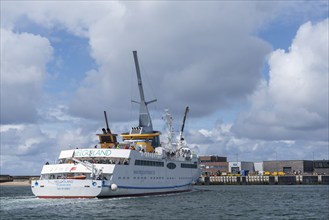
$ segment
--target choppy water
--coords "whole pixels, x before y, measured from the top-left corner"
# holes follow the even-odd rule
[[[314,186],[267,186],[258,186],[196,186],[192,192],[158,196],[105,199],[38,199],[34,197],[29,187],[0,186],[1,194],[1,200],[0,219],[44,219],[48,220],[55,219],[157,219],[254,219],[329,219],[329,186],[318,185]]]

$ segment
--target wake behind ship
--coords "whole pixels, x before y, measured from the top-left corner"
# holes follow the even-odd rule
[[[129,132],[121,134],[122,142],[117,142],[117,135],[112,133],[109,128],[106,113],[104,112],[107,128],[102,128],[103,134],[98,134],[101,148],[92,148],[65,150],[60,152],[58,164],[44,165],[42,169],[40,179],[31,181],[31,186],[33,194],[40,198],[83,198],[106,197],[137,196],[182,192],[191,190],[195,181],[199,178],[200,172],[197,155],[193,153],[187,146],[183,138],[183,133],[188,107],[186,109],[178,141],[173,143],[172,124],[172,118],[167,110],[164,116],[166,122],[168,133],[168,141],[165,143],[160,141],[161,132],[153,130],[152,122],[147,105],[155,101],[145,101],[144,94],[138,60],[136,51],[133,51],[140,97],[140,101],[135,103],[140,104],[139,119],[139,126],[131,128]]]

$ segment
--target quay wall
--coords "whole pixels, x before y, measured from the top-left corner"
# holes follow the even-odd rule
[[[18,176],[4,175],[0,175],[0,183],[13,182],[30,182],[31,180],[32,179],[39,178],[39,176]]]
[[[9,175],[0,175],[0,183],[3,182],[12,182],[13,181],[13,177]]]
[[[318,184],[329,185],[329,176],[320,175],[316,176],[308,176],[298,175],[296,176],[216,176],[204,177],[200,177],[199,184],[206,185],[295,185],[304,184],[302,185]]]

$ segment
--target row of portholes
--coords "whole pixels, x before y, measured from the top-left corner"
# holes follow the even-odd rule
[[[129,179],[129,177],[118,177],[118,179]]]
[[[150,179],[164,179],[164,177],[150,177]]]
[[[191,177],[181,177],[178,179],[191,179]]]

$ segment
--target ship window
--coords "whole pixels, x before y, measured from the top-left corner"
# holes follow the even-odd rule
[[[154,138],[153,136],[152,143],[151,145],[154,147],[156,147],[160,146],[160,140],[159,136],[155,136]]]
[[[176,164],[174,163],[168,163],[167,166],[167,168],[171,169],[175,169],[176,168]]]
[[[186,164],[182,163],[181,166],[181,168],[191,168],[196,169],[197,168],[197,164]]]
[[[151,166],[162,167],[164,166],[164,162],[155,161],[141,160],[135,160],[135,165],[144,166]]]
[[[110,135],[105,135],[107,136],[103,135],[98,137],[100,137],[100,143],[105,143],[103,142],[108,143],[112,143],[113,141]]]

